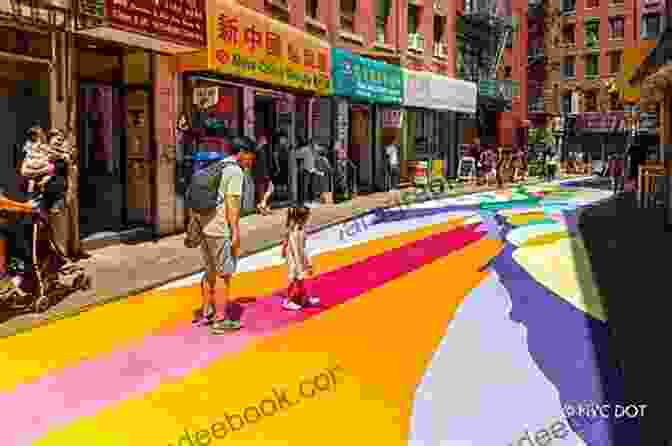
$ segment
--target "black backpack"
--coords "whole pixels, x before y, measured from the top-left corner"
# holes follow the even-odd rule
[[[208,214],[216,210],[218,204],[218,193],[223,170],[229,166],[238,165],[237,161],[228,159],[214,163],[205,169],[195,172],[187,189],[185,196],[185,206],[198,214]],[[243,197],[245,196],[244,190]]]

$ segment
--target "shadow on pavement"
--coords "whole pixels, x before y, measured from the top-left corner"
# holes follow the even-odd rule
[[[591,328],[596,348],[595,355],[600,366],[603,391],[609,400],[616,404],[648,404],[644,416],[638,419],[640,439],[622,444],[656,445],[663,446],[672,435],[666,425],[671,401],[668,382],[672,376],[672,365],[665,359],[666,351],[661,349],[665,338],[664,331],[669,321],[668,291],[665,280],[672,271],[670,263],[665,256],[672,243],[672,233],[665,232],[663,224],[663,209],[638,209],[635,193],[622,193],[611,198],[582,209],[577,218],[577,231],[583,239],[586,253],[578,252],[578,245],[573,245],[575,259],[587,255],[592,271],[592,277],[585,277],[589,274],[585,269],[577,267],[578,281],[585,295],[590,295],[588,287],[592,280],[599,292],[608,323],[605,330]],[[609,189],[609,184],[603,180],[572,183],[571,186]],[[615,426],[614,437],[619,445],[625,433]],[[614,381],[624,381],[624,389]]]

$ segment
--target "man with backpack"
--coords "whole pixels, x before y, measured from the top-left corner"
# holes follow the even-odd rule
[[[249,205],[243,202],[251,195],[244,192],[244,169],[249,168],[249,156],[241,156],[254,151],[252,146],[233,144],[233,156],[229,157],[195,173],[186,194],[186,204],[190,211],[190,220],[185,245],[192,248],[200,246],[206,271],[202,284],[203,302],[202,313],[193,321],[198,325],[211,325],[212,334],[221,334],[241,328],[240,310],[234,310],[241,307],[229,304],[231,275],[235,272],[240,254],[240,234],[239,223],[241,209]],[[218,279],[223,280],[223,287],[217,292]],[[205,286],[206,282],[209,287],[206,294]]]

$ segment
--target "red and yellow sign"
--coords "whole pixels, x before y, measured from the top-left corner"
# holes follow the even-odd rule
[[[332,94],[331,67],[331,48],[328,43],[291,26],[267,17],[257,12],[240,5],[234,0],[209,0],[207,63],[202,53],[181,57],[180,71],[209,70],[238,77],[249,78],[274,85],[299,89],[323,95]]]

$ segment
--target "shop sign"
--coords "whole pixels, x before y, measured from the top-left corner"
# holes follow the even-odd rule
[[[581,128],[585,130],[596,131],[612,131],[624,129],[624,112],[586,112],[578,115],[577,120],[577,128]]]
[[[388,129],[398,129],[402,128],[403,118],[403,110],[399,109],[385,109],[382,114],[383,128]]]
[[[403,99],[403,84],[401,67],[356,55],[347,50],[333,48],[332,53],[334,88],[334,95],[343,96],[371,103],[390,104],[401,104]]]
[[[430,76],[426,73],[420,73],[408,70],[403,70],[405,88],[404,101],[404,105],[412,107],[430,108],[431,104],[430,83]]]
[[[206,47],[206,0],[107,0],[108,17],[112,27],[131,32],[138,32],[150,35],[156,38],[188,46],[202,48]]]
[[[405,91],[404,96],[404,105],[408,106],[439,110],[447,110],[464,113],[476,113],[477,91],[476,84],[431,73],[421,73],[408,70],[404,70]]]
[[[257,12],[240,5],[235,0],[214,0],[209,26],[209,66],[214,70],[221,73],[255,80],[280,86],[301,89],[325,95],[331,94],[331,75],[330,46],[319,38],[311,36],[291,26],[267,17]]]

